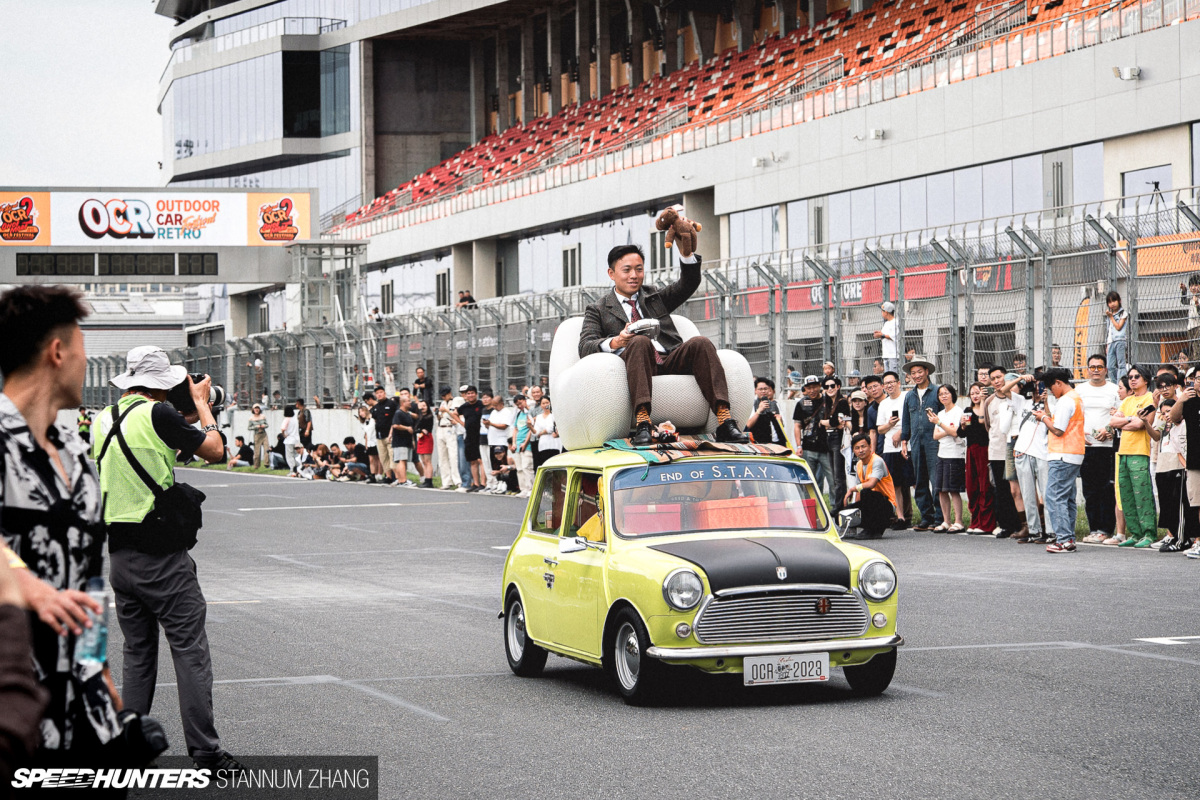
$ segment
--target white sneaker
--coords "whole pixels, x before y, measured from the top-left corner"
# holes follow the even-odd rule
[[[1185,551],[1185,555],[1190,559],[1200,559],[1200,540],[1198,540],[1191,548]]]
[[[457,487],[456,486],[455,491],[461,493],[467,493],[469,490],[461,485]]]
[[[517,496],[521,498],[527,498],[531,495],[529,491],[521,491],[523,492],[519,492]]]

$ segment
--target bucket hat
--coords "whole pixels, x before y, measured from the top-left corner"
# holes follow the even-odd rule
[[[171,366],[167,352],[156,346],[146,345],[131,349],[127,355],[127,367],[126,371],[112,378],[109,382],[115,387],[124,391],[136,386],[157,389],[168,390],[183,382],[187,377],[186,369],[182,366]]]

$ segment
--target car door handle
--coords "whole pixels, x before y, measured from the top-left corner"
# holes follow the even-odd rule
[[[558,565],[558,561],[553,559],[549,557],[544,557],[544,563],[548,565],[553,567]]]

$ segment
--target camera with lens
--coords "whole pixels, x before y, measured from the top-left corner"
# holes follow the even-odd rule
[[[190,391],[189,381],[185,380],[168,391],[167,400],[173,407],[183,415],[187,416],[198,413]],[[215,414],[224,408],[226,401],[226,393],[224,388],[216,384],[211,384],[209,392],[209,404]],[[201,373],[190,374],[191,382],[197,384],[204,380],[207,376]]]

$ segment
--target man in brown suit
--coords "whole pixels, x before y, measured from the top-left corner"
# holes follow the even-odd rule
[[[641,446],[652,444],[653,428],[650,417],[652,377],[657,374],[689,374],[695,377],[702,393],[718,420],[717,441],[745,444],[750,440],[731,417],[725,372],[712,342],[704,337],[695,337],[684,342],[670,317],[695,291],[701,283],[701,259],[693,250],[696,235],[693,229],[690,236],[678,237],[681,271],[680,279],[664,288],[644,287],[644,255],[637,245],[616,246],[608,253],[608,274],[614,283],[614,289],[599,301],[586,307],[579,347],[580,358],[599,352],[615,353],[625,360],[631,401],[636,413],[636,430],[632,443]],[[649,318],[657,319],[661,327],[656,339],[629,331],[632,323]]]

